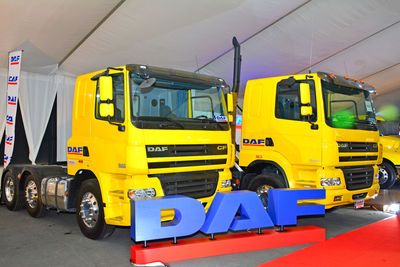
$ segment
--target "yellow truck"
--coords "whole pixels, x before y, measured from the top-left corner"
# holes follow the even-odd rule
[[[378,127],[380,132],[380,136],[379,141],[383,148],[383,160],[379,167],[379,181],[381,189],[388,189],[392,187],[399,179],[400,165],[400,146],[399,127],[399,123],[395,122],[388,122],[378,117]]]
[[[326,189],[326,199],[312,202],[325,205],[327,209],[335,206],[358,202],[362,205],[364,200],[375,197],[379,193],[378,170],[377,164],[382,161],[382,149],[378,144],[379,138],[374,109],[369,91],[374,89],[363,81],[321,72],[304,74],[249,80],[245,89],[242,116],[241,149],[237,168],[239,172],[235,181],[235,188],[256,191],[260,196],[267,195],[270,188],[279,188]],[[241,72],[235,72],[234,76],[239,76]]]
[[[79,76],[76,82],[73,111],[72,136],[68,142],[66,166],[23,165],[7,166],[2,176],[2,199],[10,210],[16,210],[25,206],[29,214],[34,217],[43,216],[46,209],[51,208],[66,212],[76,212],[78,223],[83,234],[91,239],[99,239],[110,235],[116,226],[129,226],[131,222],[130,209],[130,200],[152,198],[162,196],[180,194],[198,199],[208,209],[216,192],[231,191],[231,174],[230,169],[234,163],[234,148],[232,144],[229,119],[233,117],[227,113],[233,110],[232,100],[227,108],[223,90],[230,89],[222,79],[205,75],[163,68],[132,64],[116,68],[112,68]],[[162,220],[173,219],[173,212],[168,210],[162,213]]]

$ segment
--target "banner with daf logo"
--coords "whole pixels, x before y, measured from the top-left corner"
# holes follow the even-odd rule
[[[17,110],[18,98],[19,87],[20,79],[20,71],[21,63],[22,51],[15,51],[10,53],[9,54],[9,68],[8,77],[7,100],[6,125],[5,145],[4,158],[4,168],[7,167],[11,160],[14,146],[15,134],[15,122]]]

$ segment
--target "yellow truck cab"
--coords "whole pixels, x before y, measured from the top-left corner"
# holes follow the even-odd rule
[[[388,122],[377,116],[378,122],[378,127],[380,132],[380,136],[379,141],[383,148],[383,160],[379,167],[379,181],[381,189],[388,189],[392,187],[399,179],[400,169],[400,150],[399,123],[395,122]]]
[[[252,80],[248,81],[245,89],[242,120],[241,149],[239,156],[239,165],[245,172],[239,183],[239,188],[255,191],[260,195],[267,194],[269,188],[300,188],[307,189],[322,188],[326,189],[326,199],[312,202],[325,205],[327,209],[338,206],[375,197],[379,191],[377,164],[382,161],[382,149],[378,146],[379,137],[374,110],[369,91],[372,87],[362,82],[344,77],[320,72],[318,73],[293,75]]]
[[[233,109],[232,105],[227,109],[224,92],[230,89],[223,80],[215,77],[177,70],[132,64],[116,68],[111,68],[79,76],[76,82],[72,121],[72,137],[68,140],[67,159],[67,173],[62,166],[9,166],[3,175],[4,195],[5,203],[10,210],[16,210],[25,206],[32,217],[42,217],[46,208],[53,208],[59,211],[76,212],[78,223],[83,234],[91,239],[99,239],[111,234],[115,226],[129,226],[131,222],[131,209],[130,200],[145,199],[178,194],[198,199],[208,209],[216,193],[231,190],[231,168],[234,164],[234,146],[232,145],[228,111]],[[166,210],[161,213],[162,220],[171,220],[174,215],[173,210]]]

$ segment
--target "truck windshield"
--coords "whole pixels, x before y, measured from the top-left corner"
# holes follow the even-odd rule
[[[140,86],[145,80],[135,73],[130,73],[130,90],[132,122],[136,127],[144,129],[180,129],[203,130],[229,130],[226,112],[226,107],[222,88],[200,84],[179,82],[172,80],[156,79],[154,84],[141,88]]]
[[[343,86],[333,84],[322,80],[322,86],[326,121],[328,125],[335,128],[352,129],[357,129],[377,131],[375,112],[371,98],[370,93],[366,90]]]

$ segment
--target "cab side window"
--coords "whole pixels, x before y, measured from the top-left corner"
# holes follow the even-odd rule
[[[315,86],[313,80],[302,80],[297,82],[290,86],[286,84],[282,84],[278,83],[277,88],[276,100],[275,107],[275,114],[276,118],[292,120],[304,121],[308,119],[301,116],[300,107],[301,109],[300,100],[300,82],[310,84],[310,88],[311,104],[313,110],[313,114],[310,121],[315,122],[317,118],[316,100],[315,93]]]
[[[124,84],[124,75],[123,73],[120,73],[111,75],[112,76],[113,86],[113,96],[114,112],[114,116],[110,118],[111,122],[121,123],[125,121],[125,117]],[[96,119],[104,120],[108,119],[104,117],[101,117],[99,111],[100,99],[98,83],[97,82],[96,94],[95,115]]]

